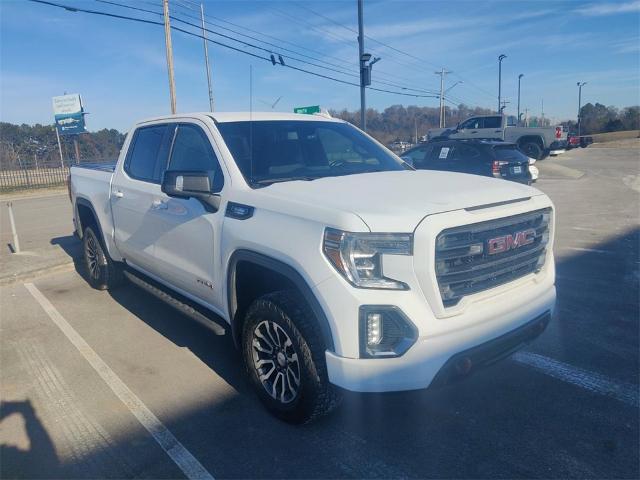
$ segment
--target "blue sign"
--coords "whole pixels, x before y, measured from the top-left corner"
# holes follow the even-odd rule
[[[84,118],[84,110],[82,104],[81,98],[79,94],[67,94],[52,98],[53,109],[56,127],[60,135],[68,135],[86,133]]]
[[[86,131],[84,119],[84,115],[81,111],[77,113],[63,114],[55,115],[55,123],[60,135],[67,135],[85,133]]]

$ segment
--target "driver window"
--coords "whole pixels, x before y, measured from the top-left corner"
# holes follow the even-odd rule
[[[483,128],[482,125],[482,118],[470,118],[464,122],[460,125],[460,129],[476,129]]]
[[[169,164],[169,170],[202,171],[208,171],[213,178],[213,192],[219,192],[222,188],[224,180],[221,168],[209,140],[200,127],[190,124],[179,124],[174,141]]]

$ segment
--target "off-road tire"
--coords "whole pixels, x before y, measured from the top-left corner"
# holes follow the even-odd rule
[[[100,290],[114,290],[124,282],[123,268],[121,263],[113,261],[109,256],[98,233],[92,225],[85,228],[83,236],[83,261],[88,282],[94,288]]]
[[[262,403],[274,415],[284,421],[295,424],[308,423],[328,413],[338,406],[340,401],[339,391],[328,381],[325,357],[325,347],[322,335],[313,313],[301,296],[296,291],[281,291],[262,296],[254,301],[247,310],[242,328],[242,353],[251,384]],[[256,328],[265,321],[274,323],[284,331],[291,341],[293,350],[297,355],[300,373],[300,383],[296,394],[290,402],[285,403],[272,397],[260,379],[260,374],[254,360],[253,342]]]

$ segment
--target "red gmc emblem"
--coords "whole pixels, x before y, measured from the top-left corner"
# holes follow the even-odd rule
[[[533,228],[516,232],[512,235],[510,234],[493,238],[488,241],[488,251],[489,255],[501,253],[527,245],[535,242],[536,232]]]

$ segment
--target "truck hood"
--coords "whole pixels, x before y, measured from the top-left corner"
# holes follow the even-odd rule
[[[436,171],[408,171],[381,172],[322,178],[311,181],[296,181],[276,183],[261,190],[264,195],[281,201],[315,210],[319,207],[335,212],[335,225],[339,224],[338,219],[348,212],[360,217],[373,232],[412,232],[424,217],[438,213],[542,195],[539,190],[513,182],[474,175]]]

